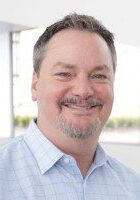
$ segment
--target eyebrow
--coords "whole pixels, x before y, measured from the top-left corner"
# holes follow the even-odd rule
[[[66,68],[70,68],[70,69],[75,67],[77,65],[72,64],[59,61],[60,62],[58,62],[53,65],[53,69],[58,66],[61,66]]]
[[[99,65],[95,66],[94,70],[97,71],[105,71],[110,72],[112,70],[109,68],[110,67],[105,64],[101,65]]]
[[[76,65],[74,64],[67,63],[60,61],[56,62],[53,66],[53,70],[55,67],[61,66],[65,68],[67,68],[71,69],[76,67]],[[110,72],[111,71],[109,67],[110,66],[105,65],[107,64],[102,64],[100,65],[96,65],[93,70],[96,71],[105,71]]]

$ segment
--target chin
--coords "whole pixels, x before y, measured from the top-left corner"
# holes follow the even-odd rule
[[[100,133],[102,128],[102,125],[99,119],[93,120],[95,121],[91,120],[92,121],[82,119],[78,120],[65,120],[65,119],[61,117],[58,122],[58,126],[62,132],[71,137],[76,138],[86,138],[92,135],[96,135]]]

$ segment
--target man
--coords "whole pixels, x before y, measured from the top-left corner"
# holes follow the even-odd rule
[[[92,17],[83,15],[73,14],[67,16],[63,19],[47,28],[37,41],[34,48],[34,70],[32,82],[32,100],[37,101],[38,111],[37,119],[32,121],[26,134],[20,137],[15,139],[1,150],[0,157],[0,200],[20,200],[24,199],[35,200],[98,200],[136,200],[140,199],[140,177],[117,161],[108,156],[103,150],[98,143],[99,136],[111,112],[114,97],[113,92],[114,79],[116,66],[116,54],[113,35],[98,21]]]

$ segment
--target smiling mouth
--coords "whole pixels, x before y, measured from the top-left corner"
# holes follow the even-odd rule
[[[70,98],[68,99],[64,99],[59,102],[59,104],[61,108],[63,107],[80,112],[90,112],[88,111],[92,110],[96,108],[101,109],[103,106],[103,102],[99,101],[101,100],[91,99],[83,100],[74,98]]]
[[[74,112],[74,114],[78,115],[79,117],[79,115],[82,116],[80,115],[84,116],[88,116],[94,113],[92,112],[97,109],[99,109],[99,110],[103,107],[100,105],[84,105],[70,104],[64,104],[63,107],[67,109],[69,109]]]
[[[71,109],[78,110],[89,110],[94,108],[98,106],[94,105],[95,106],[86,105],[81,105],[69,104],[65,104],[62,106],[64,106]]]

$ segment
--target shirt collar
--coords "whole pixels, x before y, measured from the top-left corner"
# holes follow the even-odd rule
[[[29,127],[26,134],[24,135],[24,139],[29,148],[33,154],[37,162],[42,174],[43,174],[53,166],[64,154],[60,149],[59,149],[43,135],[39,129],[34,121],[32,120],[30,123]]]
[[[108,156],[100,145],[101,144],[98,144],[96,149],[94,161],[94,165],[99,166],[103,165],[107,162],[108,158]]]
[[[47,171],[57,162],[63,157],[66,155],[59,149],[41,133],[41,132],[34,121],[32,120],[30,123],[29,127],[26,134],[24,135],[24,139],[29,148],[33,154],[37,162],[42,174],[43,174]],[[94,169],[103,165],[107,162],[108,158],[108,157],[105,152],[99,144],[98,143],[96,150],[94,160],[90,169],[90,172],[94,170]]]
[[[87,177],[97,168],[98,168],[106,164],[108,160],[108,156],[99,144],[98,144],[96,148],[94,159],[92,164],[88,172]]]

